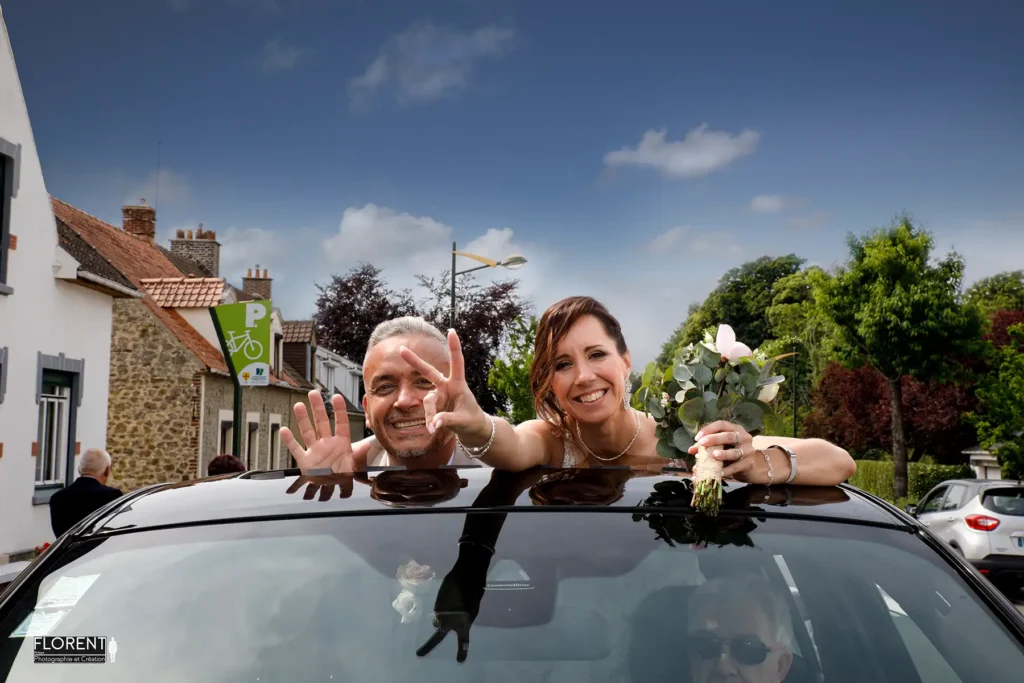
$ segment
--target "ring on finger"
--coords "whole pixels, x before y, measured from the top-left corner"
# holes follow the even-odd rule
[[[732,444],[737,446],[741,443],[741,439],[740,435],[738,431],[734,431],[733,434],[734,439]]]

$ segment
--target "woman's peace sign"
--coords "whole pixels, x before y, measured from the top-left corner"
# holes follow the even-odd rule
[[[490,434],[491,424],[479,406],[465,379],[465,365],[459,338],[454,330],[449,330],[447,337],[450,360],[450,372],[448,376],[421,358],[405,346],[400,349],[401,357],[433,384],[435,388],[423,398],[425,424],[431,433],[444,426],[458,434],[460,439],[486,441]]]

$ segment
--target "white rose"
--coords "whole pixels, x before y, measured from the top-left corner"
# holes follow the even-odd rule
[[[421,606],[417,600],[415,595],[409,591],[403,589],[395,599],[392,604],[393,608],[401,615],[401,623],[409,623],[418,619],[422,611]]]
[[[414,560],[410,560],[409,562],[400,566],[397,572],[397,579],[404,589],[416,594],[421,594],[427,590],[427,584],[435,578],[435,573],[429,566],[417,564]]]
[[[742,343],[737,341],[733,329],[728,325],[720,325],[718,331],[715,344],[718,352],[724,357],[731,361],[735,361],[743,357],[750,356],[752,353],[749,347]]]
[[[779,390],[780,383],[776,383],[764,386],[760,390],[757,399],[765,403],[769,403],[776,398]]]

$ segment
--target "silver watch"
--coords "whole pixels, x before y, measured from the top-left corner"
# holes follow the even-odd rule
[[[797,472],[797,464],[795,451],[783,445],[774,444],[769,448],[775,448],[781,450],[789,457],[791,469],[790,474],[784,484],[789,484],[795,479]]]

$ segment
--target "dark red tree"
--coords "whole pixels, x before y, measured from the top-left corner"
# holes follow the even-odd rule
[[[845,448],[856,456],[873,449],[891,450],[891,406],[890,391],[885,378],[871,368],[847,369],[833,363],[823,373],[812,398],[812,411],[803,421],[802,436],[827,439]],[[939,463],[955,463],[963,461],[962,451],[976,442],[975,430],[963,420],[963,414],[976,406],[971,387],[964,384],[925,382],[905,375],[901,381],[907,444],[914,452],[915,458],[925,454],[933,456]]]

